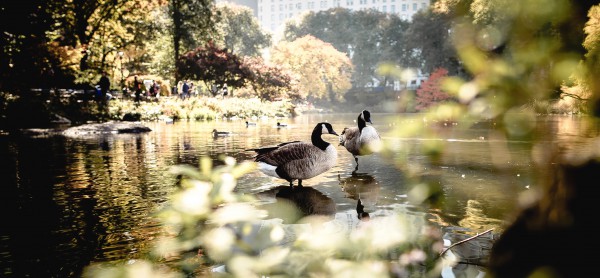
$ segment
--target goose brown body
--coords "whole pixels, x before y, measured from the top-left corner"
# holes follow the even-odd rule
[[[311,143],[298,141],[282,143],[276,146],[251,149],[257,153],[254,160],[259,163],[259,169],[267,175],[287,180],[293,187],[293,180],[298,180],[298,186],[302,186],[302,180],[309,179],[319,175],[332,168],[337,162],[337,152],[336,147],[320,138],[322,134],[329,134],[338,135],[333,129],[331,124],[323,122],[316,125],[311,136]]]

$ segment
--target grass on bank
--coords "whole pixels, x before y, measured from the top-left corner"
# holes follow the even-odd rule
[[[299,107],[288,100],[270,102],[261,100],[257,98],[240,98],[234,97],[221,99],[203,96],[184,99],[173,97],[165,97],[144,101],[136,102],[132,99],[112,99],[105,102],[101,102],[91,99],[84,99],[71,97],[47,96],[18,96],[6,93],[0,93],[0,129],[37,128],[49,127],[58,119],[66,119],[75,125],[88,122],[119,121],[154,121],[166,119],[189,121],[202,121],[227,118],[233,118],[246,119],[258,117],[292,117],[299,113]]]

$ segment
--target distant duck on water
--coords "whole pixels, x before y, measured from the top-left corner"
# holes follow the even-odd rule
[[[284,128],[288,127],[288,124],[277,122],[277,128]]]
[[[322,134],[329,134],[338,135],[333,129],[332,125],[326,122],[322,122],[317,124],[313,130],[311,137],[311,142],[294,141],[284,143],[274,146],[257,148],[247,150],[257,152],[254,161],[258,163],[260,171],[269,176],[287,180],[293,189],[293,180],[298,180],[298,187],[302,187],[302,180],[309,179],[319,175],[327,171],[337,164],[337,151],[335,146],[325,141],[321,137]]]
[[[218,131],[215,129],[213,129],[212,134],[212,136],[216,138],[217,137],[223,137],[230,136],[231,134],[231,132],[222,131]]]
[[[254,122],[250,122],[246,121],[246,125],[247,127],[250,126],[256,126],[256,123]]]

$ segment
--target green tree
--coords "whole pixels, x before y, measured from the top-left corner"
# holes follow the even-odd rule
[[[1,1],[0,7],[0,90],[13,90],[25,87],[36,87],[46,85],[43,81],[48,80],[53,74],[55,65],[59,64],[58,58],[46,49],[45,45],[48,41],[45,36],[49,24],[53,24],[52,14],[45,3],[46,1],[25,0],[19,2],[18,5],[8,1]]]
[[[310,12],[301,17],[298,22],[291,21],[287,23],[284,32],[285,41],[292,41],[307,35],[311,35],[323,41],[330,43],[339,51],[348,53],[348,46],[354,47],[355,34],[353,29],[355,19],[354,14],[351,10],[344,8],[335,8],[324,11],[314,12]]]
[[[282,41],[272,49],[271,56],[272,63],[285,66],[290,69],[293,73],[299,76],[300,81],[299,85],[300,99],[317,100],[322,101],[341,100],[345,92],[351,88],[350,80],[352,71],[352,64],[349,58],[343,53],[338,51],[330,44],[324,42],[312,36],[309,35],[290,42]]]
[[[12,77],[3,79],[10,83],[18,83],[25,87],[40,86],[71,86],[79,75],[80,82],[95,80],[101,70],[110,70],[114,67],[118,51],[136,43],[135,32],[141,31],[148,11],[154,9],[161,1],[122,0],[110,1],[106,0],[98,1],[45,1],[25,0],[16,5],[5,3],[0,4],[2,15],[2,39],[7,47],[2,49],[7,58],[1,66],[8,66],[6,73]]]
[[[214,20],[219,18],[211,10],[213,6],[213,2],[208,0],[170,0],[169,10],[169,14],[172,18],[172,36],[174,61],[179,61],[181,53],[184,53],[206,43],[215,33],[214,24]],[[178,72],[176,72],[175,81],[179,81],[180,77]]]
[[[432,12],[431,9],[415,14],[406,35],[406,39],[415,56],[411,61],[411,67],[420,68],[423,72],[430,73],[435,69],[441,67],[447,69],[450,75],[463,75],[463,69],[459,58],[453,45],[450,37],[452,24],[451,19],[448,15]]]
[[[262,50],[270,46],[271,42],[271,36],[262,30],[257,19],[255,18],[251,9],[247,7],[229,3],[221,3],[216,5],[215,16],[220,16],[220,20],[216,25],[217,32],[219,36],[218,42],[234,53],[241,56],[260,56]]]

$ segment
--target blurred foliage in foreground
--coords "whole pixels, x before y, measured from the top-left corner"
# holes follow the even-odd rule
[[[181,190],[172,196],[169,204],[157,214],[164,222],[167,234],[156,246],[148,261],[140,260],[123,267],[107,268],[98,265],[88,268],[85,276],[100,277],[176,277],[184,275],[207,275],[210,266],[223,265],[226,272],[211,273],[215,275],[242,277],[280,276],[287,277],[385,277],[392,276],[405,277],[417,274],[421,277],[435,277],[440,273],[436,261],[442,245],[439,232],[425,224],[424,219],[400,213],[380,217],[359,223],[354,229],[344,229],[349,222],[337,222],[320,217],[307,217],[294,224],[284,224],[279,218],[267,219],[265,211],[258,210],[255,205],[256,200],[252,196],[235,193],[236,179],[256,168],[253,162],[236,163],[232,157],[224,158],[225,165],[213,168],[209,159],[202,159],[200,169],[189,166],[175,166],[172,173],[181,177]],[[162,262],[161,266],[150,262]]]

